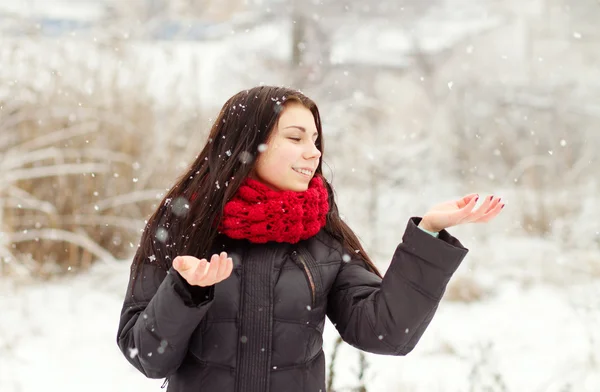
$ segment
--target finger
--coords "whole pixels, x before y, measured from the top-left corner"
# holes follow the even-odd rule
[[[461,209],[465,207],[470,204],[473,200],[475,204],[476,203],[479,197],[479,195],[475,193],[468,195],[457,201],[457,207]]]
[[[471,198],[467,205],[455,212],[449,215],[449,219],[454,222],[454,225],[460,224],[468,221],[471,214],[477,203],[479,196]]]
[[[182,263],[179,257],[176,257],[173,261],[172,266],[177,270],[179,270],[181,267],[181,263]]]
[[[491,211],[500,203],[501,199],[500,197],[497,197],[493,199],[493,200],[490,204],[485,212],[485,214],[486,214]]]
[[[474,211],[469,214],[461,223],[473,222],[481,218],[489,210],[490,206],[494,199],[494,195],[489,195],[491,196],[487,196],[481,206]]]
[[[486,223],[488,222],[497,216],[501,212],[505,205],[504,203],[498,203],[493,209],[488,212],[483,216],[472,223]]]
[[[477,223],[481,223],[486,222],[492,219],[498,215],[504,207],[506,203],[498,203],[496,206],[480,218],[475,221]]]
[[[480,218],[495,208],[498,204],[501,198],[492,195],[488,197],[487,196],[485,201],[481,206],[475,213],[474,216],[474,220],[476,220]]]
[[[232,258],[228,258],[226,274],[226,278],[230,276],[233,270],[233,262]]]
[[[211,258],[211,260],[204,281],[205,283],[212,284],[215,282],[217,273],[218,270],[221,262],[219,255],[214,254]]]
[[[184,257],[178,256],[173,260],[173,267],[180,273],[188,271],[191,267],[190,263],[184,258]]]
[[[216,276],[217,281],[221,281],[225,279],[227,277],[226,272],[229,266],[230,258],[225,258],[227,259],[222,259],[221,258],[220,263]]]
[[[223,261],[227,259],[227,253],[225,252],[221,252],[219,256],[221,259]]]
[[[196,267],[194,271],[194,276],[196,280],[200,280],[204,278],[206,274],[208,265],[207,266],[208,263],[206,259],[201,259],[196,266]]]

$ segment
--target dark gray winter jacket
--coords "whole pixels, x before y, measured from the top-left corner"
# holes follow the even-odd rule
[[[352,254],[346,255],[341,246],[322,230],[315,236],[298,244],[267,243],[253,244],[247,241],[221,238],[214,252],[224,250],[233,258],[234,270],[229,278],[209,288],[192,287],[173,269],[166,272],[155,267],[153,263],[144,263],[136,285],[130,280],[118,328],[118,344],[128,361],[146,376],[152,378],[168,378],[168,392],[325,392],[325,358],[322,349],[322,334],[326,316],[330,318],[346,343],[368,352],[389,355],[405,355],[413,349],[433,317],[450,278],[469,251],[445,230],[436,238],[417,228],[419,218],[412,218],[408,223],[402,242],[397,248],[383,280],[367,270],[365,264]]]

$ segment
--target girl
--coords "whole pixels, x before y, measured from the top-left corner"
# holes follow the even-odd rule
[[[148,378],[168,378],[168,391],[237,392],[325,392],[325,359],[322,347],[322,333],[327,315],[347,343],[367,352],[389,355],[406,355],[414,348],[433,317],[448,281],[469,251],[444,228],[468,222],[486,222],[497,216],[503,206],[497,197],[489,197],[476,209],[477,195],[468,195],[460,200],[439,204],[420,218],[412,217],[383,278],[349,227],[340,218],[331,185],[322,177],[321,162],[324,146],[320,117],[316,104],[297,90],[263,86],[237,93],[225,103],[210,132],[208,142],[195,161],[170,190],[148,222],[132,264],[130,280],[120,318],[117,342],[126,359]]]

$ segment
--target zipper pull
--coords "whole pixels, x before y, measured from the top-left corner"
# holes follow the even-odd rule
[[[301,265],[299,258],[298,253],[295,249],[293,252],[292,250],[291,256],[295,264]]]
[[[161,389],[164,389],[168,384],[168,378],[165,378],[165,379],[161,387]]]

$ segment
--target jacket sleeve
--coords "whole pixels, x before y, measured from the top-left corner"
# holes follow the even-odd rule
[[[460,242],[444,230],[436,238],[418,228],[419,218],[410,218],[402,242],[398,245],[388,269],[382,279],[368,270],[362,260],[354,259],[342,264],[328,296],[327,314],[345,342],[366,352],[389,355],[406,355],[414,348],[432,319],[449,281],[468,251]]]
[[[119,322],[117,342],[120,349],[128,361],[148,378],[163,378],[173,373],[179,367],[187,353],[187,349],[190,338],[211,305],[214,297],[214,286],[206,287],[190,286],[173,267],[167,271],[146,260],[141,264],[139,273],[132,272],[130,278]]]

